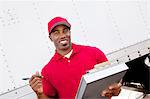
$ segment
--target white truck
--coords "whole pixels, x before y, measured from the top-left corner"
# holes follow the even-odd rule
[[[47,24],[50,19],[57,16],[61,16],[67,18],[71,24],[71,28],[72,42],[86,45],[95,46],[101,49],[107,56],[110,62],[113,64],[125,63],[150,53],[150,0],[79,0],[66,0],[62,1],[60,0],[52,1],[54,0],[47,1],[43,0],[35,1],[36,0],[30,1],[31,0],[23,1],[8,1],[0,0],[0,80],[0,99],[36,99],[36,95],[29,86],[27,81],[23,81],[22,78],[29,77],[37,71],[41,71],[43,67],[50,59],[53,55],[55,50],[53,45],[49,39],[48,36]]]

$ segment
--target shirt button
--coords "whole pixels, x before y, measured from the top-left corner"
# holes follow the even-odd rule
[[[67,61],[70,63],[70,60]]]

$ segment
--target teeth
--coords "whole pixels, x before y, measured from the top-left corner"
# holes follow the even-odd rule
[[[64,41],[60,41],[61,44],[66,44],[67,42],[65,39]]]

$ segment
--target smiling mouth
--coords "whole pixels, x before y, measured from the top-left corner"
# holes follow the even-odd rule
[[[68,44],[63,44],[63,46],[66,46]]]
[[[64,46],[68,45],[67,44],[67,40],[63,40],[65,41],[60,41],[60,45],[61,44]]]

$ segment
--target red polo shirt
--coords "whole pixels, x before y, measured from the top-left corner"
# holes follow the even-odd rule
[[[103,52],[97,48],[95,47],[85,46],[72,44],[73,51],[69,59],[62,56],[56,52],[55,54],[50,61],[42,70],[43,79],[42,81],[43,85],[43,89],[44,93],[48,96],[54,96],[57,94],[59,98],[75,98],[75,97],[82,75],[86,73],[86,71],[87,71],[93,68],[95,64],[96,64],[107,61],[107,59]]]

